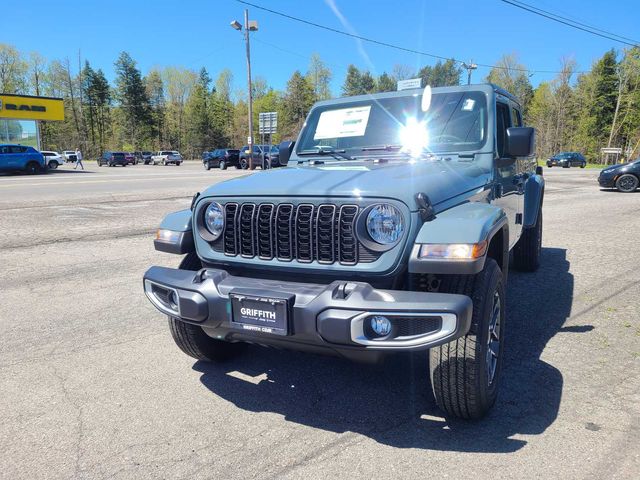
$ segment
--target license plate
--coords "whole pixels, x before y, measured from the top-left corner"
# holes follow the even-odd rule
[[[288,335],[288,322],[289,300],[285,298],[237,293],[231,292],[230,297],[232,304],[232,325],[237,328],[244,330],[279,335]]]

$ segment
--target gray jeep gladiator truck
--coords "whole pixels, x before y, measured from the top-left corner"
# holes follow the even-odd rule
[[[282,142],[279,157],[286,167],[221,182],[194,196],[190,209],[169,214],[162,222],[154,243],[157,250],[185,256],[177,269],[152,266],[143,276],[144,291],[153,305],[169,317],[169,328],[179,349],[201,361],[221,361],[239,353],[243,342],[340,356],[358,361],[378,361],[391,353],[416,352],[429,362],[430,380],[437,405],[452,417],[481,418],[495,403],[500,378],[506,328],[505,289],[510,264],[523,271],[535,271],[540,261],[544,180],[534,158],[534,129],[522,126],[521,106],[513,96],[492,84],[410,90],[336,99],[317,103],[311,110],[296,142]]]

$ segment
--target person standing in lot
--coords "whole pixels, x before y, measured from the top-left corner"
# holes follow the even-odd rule
[[[76,163],[74,169],[74,170],[78,168],[77,167],[79,164],[82,168],[83,171],[84,169],[84,167],[82,163],[82,159],[83,159],[80,149],[77,148],[75,152],[76,156]]]

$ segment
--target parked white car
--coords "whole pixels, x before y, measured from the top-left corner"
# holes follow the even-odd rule
[[[41,151],[41,152],[45,159],[45,163],[49,169],[57,169],[61,165],[65,164],[65,158],[57,152],[53,151]]]
[[[152,158],[153,165],[157,165],[159,164],[163,165],[174,164],[178,167],[184,161],[180,153],[176,151],[160,151],[153,155]]]
[[[76,162],[77,159],[75,151],[63,151],[63,156],[65,161],[68,162]]]

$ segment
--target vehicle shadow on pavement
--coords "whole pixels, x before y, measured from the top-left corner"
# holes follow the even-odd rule
[[[506,354],[500,395],[494,408],[484,420],[469,422],[444,417],[435,404],[428,379],[428,367],[425,354],[394,356],[382,365],[363,365],[340,359],[252,346],[241,356],[228,363],[221,364],[195,363],[193,368],[202,373],[201,382],[215,394],[243,409],[254,412],[271,412],[282,415],[289,421],[337,433],[354,432],[394,447],[469,452],[515,452],[528,443],[521,435],[540,435],[551,425],[557,416],[563,389],[563,378],[559,369],[539,359],[547,343],[560,330],[571,312],[574,284],[564,249],[544,248],[542,254],[542,265],[536,274],[510,272],[507,309],[508,313]],[[585,327],[564,329],[563,333],[579,333],[590,330],[590,325]]]

